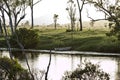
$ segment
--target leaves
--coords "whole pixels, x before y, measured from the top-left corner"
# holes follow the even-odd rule
[[[93,64],[90,62],[85,62],[84,65],[78,67],[75,71],[69,72],[68,71],[66,75],[65,76],[65,77],[71,79],[69,80],[75,79],[85,80],[83,79],[88,80],[90,80],[88,79],[93,80],[109,80],[110,78],[109,79],[109,74],[101,70],[99,65],[97,64]],[[85,66],[83,69],[82,66]]]
[[[20,41],[23,45],[25,48],[36,48],[38,44],[39,40],[39,36],[37,32],[39,32],[37,30],[33,30],[24,28],[20,28],[20,29],[16,31],[16,33],[18,36]],[[12,35],[10,40],[13,47],[18,47],[17,42],[16,44],[16,39],[15,35]]]

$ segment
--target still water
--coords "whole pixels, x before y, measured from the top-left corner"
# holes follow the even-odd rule
[[[120,79],[115,79],[118,77],[116,77],[119,70],[117,69],[119,69],[118,66],[119,68],[118,63],[119,62],[118,59],[119,61],[118,57],[109,57],[103,56],[105,57],[101,56],[86,56],[80,55],[64,54],[52,54],[51,63],[48,75],[49,80],[61,80],[63,75],[64,75],[65,71],[71,71],[76,69],[79,63],[80,65],[83,61],[84,63],[84,60],[88,60],[91,61],[91,62],[96,64],[97,63],[99,64],[101,69],[104,69],[102,70],[110,74],[110,80],[120,80]],[[40,72],[38,71],[44,70],[46,71],[48,65],[49,59],[49,54],[47,53],[27,53],[28,60],[31,68],[32,70],[36,71]],[[27,67],[26,63],[24,59],[19,58],[19,61],[21,65],[25,68],[27,68]],[[9,58],[8,53],[9,52],[4,51],[1,54],[1,56],[8,56]],[[34,54],[35,54],[35,56],[31,55]]]

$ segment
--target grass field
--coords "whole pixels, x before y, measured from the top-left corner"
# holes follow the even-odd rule
[[[54,29],[45,29],[47,30],[42,30],[39,32],[40,38],[40,42],[38,48],[39,49],[53,49],[57,47],[57,48],[60,47],[72,47],[72,50],[83,51],[88,51],[103,52],[120,52],[119,50],[120,48],[119,41],[117,41],[115,37],[110,37],[106,36],[106,33],[109,31],[105,30],[98,30],[100,29],[93,30],[85,29],[84,31],[80,32],[81,31],[70,32],[66,32],[66,30],[64,29],[52,30]]]
[[[106,36],[106,33],[110,32],[109,31],[109,29],[103,26],[101,28],[101,25],[98,25],[98,22],[96,26],[95,24],[95,27],[88,27],[83,29],[83,31],[66,32],[67,27],[59,27],[59,29],[55,30],[54,27],[50,28],[51,27],[37,27],[35,28],[39,30],[38,34],[39,33],[40,38],[39,43],[37,49],[50,49],[65,47],[72,47],[72,50],[82,51],[86,51],[103,52],[108,52],[119,53],[120,51],[120,41],[119,41],[114,37],[110,37]],[[6,47],[6,43],[3,37],[1,35],[0,40],[0,47]],[[86,23],[85,22],[86,26],[91,26]],[[97,26],[99,27],[96,27]]]

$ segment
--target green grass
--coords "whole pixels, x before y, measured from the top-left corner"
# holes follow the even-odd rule
[[[102,30],[98,29],[94,30],[84,29],[83,31],[67,32],[66,33],[66,29],[56,29],[58,30],[50,29],[40,29],[39,32],[40,39],[39,44],[37,48],[38,49],[53,49],[57,47],[72,47],[72,50],[83,51],[88,51],[103,52],[118,52],[116,53],[120,52],[120,44],[119,46],[120,42],[118,41],[117,41],[115,37],[109,37],[104,34],[108,32],[108,30]],[[3,47],[5,46],[1,44],[3,43],[2,42],[4,41],[1,37],[0,40],[0,46]]]
[[[54,30],[48,29],[49,30],[40,31],[39,36],[40,34],[40,42],[38,48],[39,49],[53,49],[57,47],[68,47],[68,46],[72,47],[72,50],[83,51],[89,51],[104,52],[120,52],[119,50],[120,46],[117,44],[119,44],[119,40],[118,42],[115,38],[111,37],[108,37],[104,34],[108,32],[109,31],[104,30],[89,30],[85,29],[85,30],[81,32],[81,31],[70,32],[66,32],[65,29]]]

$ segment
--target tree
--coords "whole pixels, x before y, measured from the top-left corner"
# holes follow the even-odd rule
[[[58,16],[57,14],[54,14],[54,18],[53,16],[54,22],[54,26],[56,30],[56,27]]]
[[[84,64],[80,66],[80,64],[77,69],[71,72],[66,72],[65,77],[64,75],[64,80],[68,79],[69,80],[110,80],[109,75],[109,74],[105,72],[101,69],[100,70],[100,66],[97,64],[93,64],[90,62],[85,62]]]
[[[25,56],[25,59],[30,73],[33,79],[34,80],[34,78],[30,69],[27,58],[24,52],[24,46],[21,44],[17,35],[16,32],[17,27],[21,20],[24,19],[25,15],[26,3],[25,1],[27,0],[0,0],[0,9],[2,16],[3,24],[5,25],[3,25],[5,33],[5,39],[7,43],[9,52],[10,54],[11,59],[13,59],[12,54],[11,47],[9,39],[8,33],[6,29],[6,24],[5,26],[6,22],[5,24],[6,20],[5,22],[5,15],[4,17],[5,13],[6,13],[9,19],[9,23],[11,30],[12,35],[15,35],[16,37],[16,39],[17,43],[22,50],[22,52]]]
[[[76,5],[73,0],[70,0],[66,3],[68,3],[68,7],[66,9],[68,12],[71,23],[71,30],[73,31],[75,27],[75,25],[76,17],[75,19],[76,13]]]
[[[89,16],[89,18],[93,21],[106,20],[110,21],[111,26],[110,24],[111,27],[113,25],[114,26],[114,30],[117,31],[119,31],[120,29],[120,7],[119,3],[120,5],[120,0],[86,0],[98,10],[96,11],[99,11],[105,14],[105,17],[102,19],[96,19],[96,20],[92,18]]]
[[[19,40],[24,47],[26,49],[30,49],[34,48],[34,49],[38,47],[39,39],[38,30],[30,29],[23,28],[19,28],[20,29],[16,30],[16,33],[19,38]],[[16,35],[12,35],[10,38],[10,42],[12,46],[12,47],[19,48],[20,47],[17,43],[16,39]]]
[[[82,22],[82,12],[83,8],[86,3],[84,2],[87,0],[81,0],[79,3],[79,0],[77,0],[78,7],[79,11],[79,17],[80,29],[79,29],[81,32],[83,27]],[[80,4],[81,1],[81,6]]]
[[[28,70],[26,70],[19,64],[17,60],[12,60],[6,57],[2,57],[4,58],[0,58],[0,79],[3,80],[32,80],[32,79],[28,72],[26,71]]]
[[[0,10],[1,14],[1,18],[0,18],[3,25],[0,26],[3,27],[4,36],[8,47],[9,54],[11,59],[13,59],[11,48],[11,46],[9,40],[7,31],[6,26],[5,16],[4,12],[5,12],[3,8],[1,8],[5,5],[1,3]],[[2,2],[2,1],[1,0],[1,2]]]
[[[9,19],[9,24],[11,29],[12,35],[14,33],[17,28],[18,25],[23,18],[24,20],[25,14],[26,4],[25,0],[12,0],[14,1],[8,0],[1,0],[0,4],[0,8],[5,12],[4,15],[6,13]]]
[[[3,32],[2,24],[1,19],[0,17],[0,34],[4,33]]]
[[[34,5],[35,5],[41,1],[42,0],[38,0],[38,1],[34,3],[34,0],[28,0],[28,5],[30,6],[31,12],[31,28],[33,28],[34,24],[34,18],[33,13],[34,11],[33,12],[34,8],[33,10]]]
[[[27,21],[23,24],[26,26],[30,26],[29,21]]]

